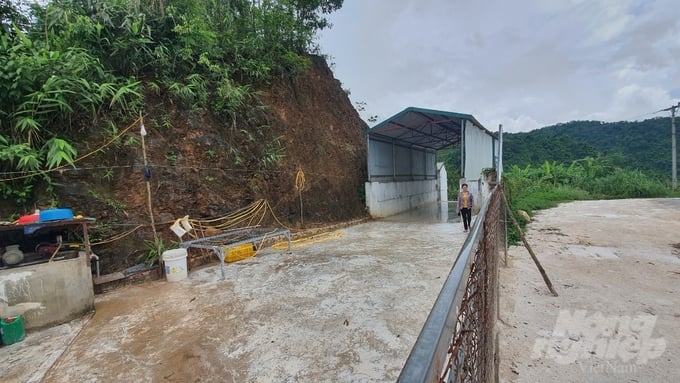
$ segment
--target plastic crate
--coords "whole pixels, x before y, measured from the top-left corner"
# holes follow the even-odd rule
[[[234,262],[248,258],[254,256],[256,252],[253,243],[246,243],[244,244],[238,245],[230,247],[225,246],[222,250],[225,255],[225,262],[229,263]]]

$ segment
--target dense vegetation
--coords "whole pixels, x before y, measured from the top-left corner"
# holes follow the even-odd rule
[[[651,198],[658,197],[679,196],[679,192],[672,192],[668,186],[636,169],[623,169],[614,165],[607,157],[587,157],[580,160],[573,161],[568,167],[556,162],[544,162],[543,166],[533,167],[529,165],[523,168],[514,165],[504,171],[503,177],[509,202],[518,220],[523,226],[527,223],[517,212],[522,209],[532,216],[534,210],[555,207],[558,203],[575,200],[621,198]],[[517,232],[511,227],[510,234],[510,240],[514,242],[519,238]]]
[[[618,168],[632,171],[637,169],[651,179],[658,179],[670,188],[671,174],[671,122],[669,117],[662,117],[636,122],[625,121],[608,123],[596,121],[575,121],[546,127],[529,132],[504,134],[504,166],[506,170],[515,166],[523,169],[528,166],[539,169],[553,168],[559,173],[561,169],[573,169],[575,161],[581,164],[589,163],[611,170]],[[456,147],[438,152],[438,160],[446,163],[446,167],[449,175],[449,189],[455,193],[458,188],[458,176],[460,172],[460,148]],[[600,172],[597,177],[604,175]]]
[[[76,137],[104,136],[116,140],[119,127],[144,112],[145,98],[151,95],[166,99],[198,116],[209,112],[224,121],[224,129],[233,129],[237,114],[245,108],[251,109],[260,105],[253,85],[266,83],[276,76],[294,76],[309,65],[304,54],[315,50],[314,36],[317,31],[330,26],[324,15],[341,8],[343,0],[239,0],[217,1],[180,0],[153,1],[123,0],[55,0],[34,4],[27,8],[12,0],[0,0],[0,180],[0,197],[20,203],[32,200],[35,184],[44,183],[49,192],[51,184],[50,170],[74,164],[78,157],[75,142]],[[247,135],[264,136],[258,132],[242,132]],[[153,121],[159,126],[168,121]]]
[[[528,132],[504,134],[504,165],[506,169],[513,166],[524,167],[542,167],[546,162],[558,164],[567,167],[571,166],[572,162],[587,159],[604,161],[608,167],[617,167],[622,169],[639,170],[650,177],[665,181],[670,185],[671,173],[671,117],[659,117],[642,121],[632,122],[628,121],[612,122],[588,121],[573,121],[550,126]],[[446,163],[448,172],[454,180],[453,191],[457,189],[457,177],[460,173],[460,149],[456,147],[438,152],[438,160]],[[680,124],[680,119],[675,123]]]
[[[669,117],[660,117],[637,122],[625,121],[608,123],[596,121],[575,121],[546,127],[526,133],[504,134],[504,163],[508,166],[516,165],[522,167],[527,165],[540,166],[546,161],[559,163],[568,166],[574,161],[588,157],[606,157],[616,166],[627,169],[637,169],[652,177],[663,177],[670,180],[671,170],[671,122]]]
[[[623,122],[607,123],[595,121],[574,121],[544,128],[530,132],[504,135],[504,147],[505,179],[512,206],[530,213],[534,210],[555,206],[558,202],[583,199],[662,197],[671,195],[671,118],[655,118],[639,122]]]

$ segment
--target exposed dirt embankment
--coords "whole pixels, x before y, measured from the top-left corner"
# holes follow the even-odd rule
[[[172,103],[163,95],[149,95],[145,106],[146,156],[152,172],[150,181],[151,203],[159,231],[166,243],[176,239],[168,228],[168,222],[185,215],[195,218],[217,217],[263,199],[268,201],[275,216],[286,225],[294,229],[317,226],[364,217],[363,185],[366,177],[366,146],[364,133],[367,128],[323,59],[313,55],[309,69],[296,79],[280,79],[259,88],[257,97],[262,107],[245,108],[241,114],[232,119],[219,119],[203,111]],[[97,218],[97,225],[92,232],[95,243],[140,225],[144,226],[125,238],[96,248],[104,273],[134,264],[144,250],[143,239],[152,239],[148,209],[147,190],[143,173],[144,156],[137,125],[103,151],[78,164],[78,168],[55,177],[60,206],[73,208],[74,212]],[[86,153],[105,141],[108,137],[84,137],[78,151]],[[273,223],[271,215],[260,224]],[[118,127],[118,133],[126,127]]]

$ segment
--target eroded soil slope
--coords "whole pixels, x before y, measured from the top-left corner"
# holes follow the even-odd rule
[[[363,186],[366,176],[366,147],[364,133],[367,128],[323,59],[312,55],[309,69],[296,79],[280,79],[260,86],[254,107],[244,108],[241,114],[230,119],[219,119],[203,111],[192,109],[190,105],[177,105],[161,94],[147,95],[144,123],[148,134],[145,139],[147,160],[153,174],[150,180],[151,200],[158,231],[166,243],[176,239],[168,228],[168,223],[185,215],[195,218],[217,217],[263,199],[269,202],[276,217],[289,227],[297,229],[357,218],[364,216]],[[66,171],[54,179],[61,184],[57,189],[60,206],[72,208],[75,213],[98,218],[92,234],[94,242],[101,241],[140,225],[144,226],[122,239],[94,248],[100,256],[104,273],[137,263],[144,250],[143,240],[152,238],[144,173],[144,159],[139,128],[136,124],[111,146],[79,163],[78,169]],[[84,137],[79,152],[86,153],[104,142],[106,137]],[[302,192],[296,189],[296,175],[299,185],[303,186]],[[122,132],[125,127],[118,127],[115,132]],[[303,173],[304,183],[299,182]]]

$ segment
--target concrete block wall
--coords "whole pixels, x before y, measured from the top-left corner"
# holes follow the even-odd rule
[[[436,180],[425,180],[421,181],[389,182],[366,182],[366,201],[369,213],[372,217],[377,218],[385,217],[397,214],[417,207],[430,202],[437,202],[439,194]]]
[[[59,324],[77,318],[94,309],[94,294],[91,270],[85,252],[80,252],[78,257],[74,258],[27,266],[22,266],[0,270],[0,316],[23,314],[25,325],[26,329],[43,327]]]

